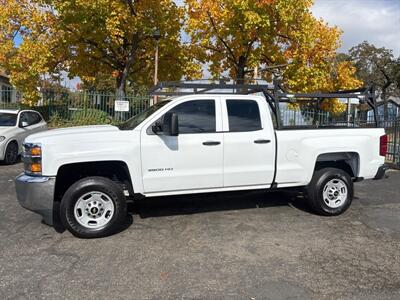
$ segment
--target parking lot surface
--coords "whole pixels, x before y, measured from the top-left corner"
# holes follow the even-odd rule
[[[0,167],[0,299],[29,298],[68,299],[95,298],[124,299],[400,299],[400,172],[391,171],[387,179],[379,181],[366,181],[356,184],[356,197],[351,207],[344,215],[336,217],[320,217],[309,212],[301,200],[286,192],[273,193],[257,192],[156,198],[142,200],[129,207],[132,218],[128,218],[125,230],[111,237],[89,240],[77,239],[68,232],[58,233],[51,227],[41,223],[41,217],[20,207],[16,200],[13,179],[22,169],[22,165]]]

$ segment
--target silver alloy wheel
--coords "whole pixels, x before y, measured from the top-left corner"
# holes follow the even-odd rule
[[[331,208],[337,208],[344,204],[348,196],[348,190],[346,185],[344,181],[340,179],[335,178],[326,183],[323,189],[323,199],[326,205]]]
[[[74,215],[79,224],[87,228],[96,229],[104,227],[112,218],[114,214],[115,207],[113,202],[110,197],[106,194],[102,192],[97,191],[93,191],[85,194],[78,199],[74,207]]]

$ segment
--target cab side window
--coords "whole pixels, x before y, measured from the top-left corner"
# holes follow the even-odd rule
[[[178,115],[179,125],[179,132],[184,134],[185,133],[211,133],[216,132],[215,100],[196,100],[192,101],[188,101],[178,105],[170,110]]]
[[[216,133],[216,125],[215,100],[192,100],[179,104],[168,111],[174,113],[178,114],[179,130],[179,134],[206,133]],[[160,118],[160,120],[156,123],[162,124],[164,118]]]

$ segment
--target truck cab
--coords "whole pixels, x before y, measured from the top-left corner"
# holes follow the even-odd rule
[[[253,96],[196,95],[179,98],[170,103],[134,130],[140,131],[143,192],[147,195],[161,195],[167,193],[182,192],[186,190],[197,191],[204,189],[226,189],[251,186],[270,187],[272,182],[274,173],[275,145],[274,133],[271,120],[266,102],[261,97]],[[177,132],[173,135],[163,132],[163,128],[169,130],[165,118],[177,118]],[[237,153],[246,153],[245,157]]]

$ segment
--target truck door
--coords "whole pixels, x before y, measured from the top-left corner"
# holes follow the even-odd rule
[[[247,98],[244,96],[225,96],[223,100],[224,146],[224,187],[253,186],[261,185],[264,186],[270,186],[273,180],[275,164],[275,137],[270,114],[265,100],[260,97]]]
[[[143,183],[145,193],[214,188],[219,188],[223,186],[223,139],[221,115],[221,105],[219,97],[209,98],[204,95],[204,99],[179,100],[175,106],[165,112],[173,112],[178,115],[179,131],[179,136],[169,136],[161,134],[154,134],[150,127],[156,123],[162,123],[163,116],[141,131],[141,148]]]

